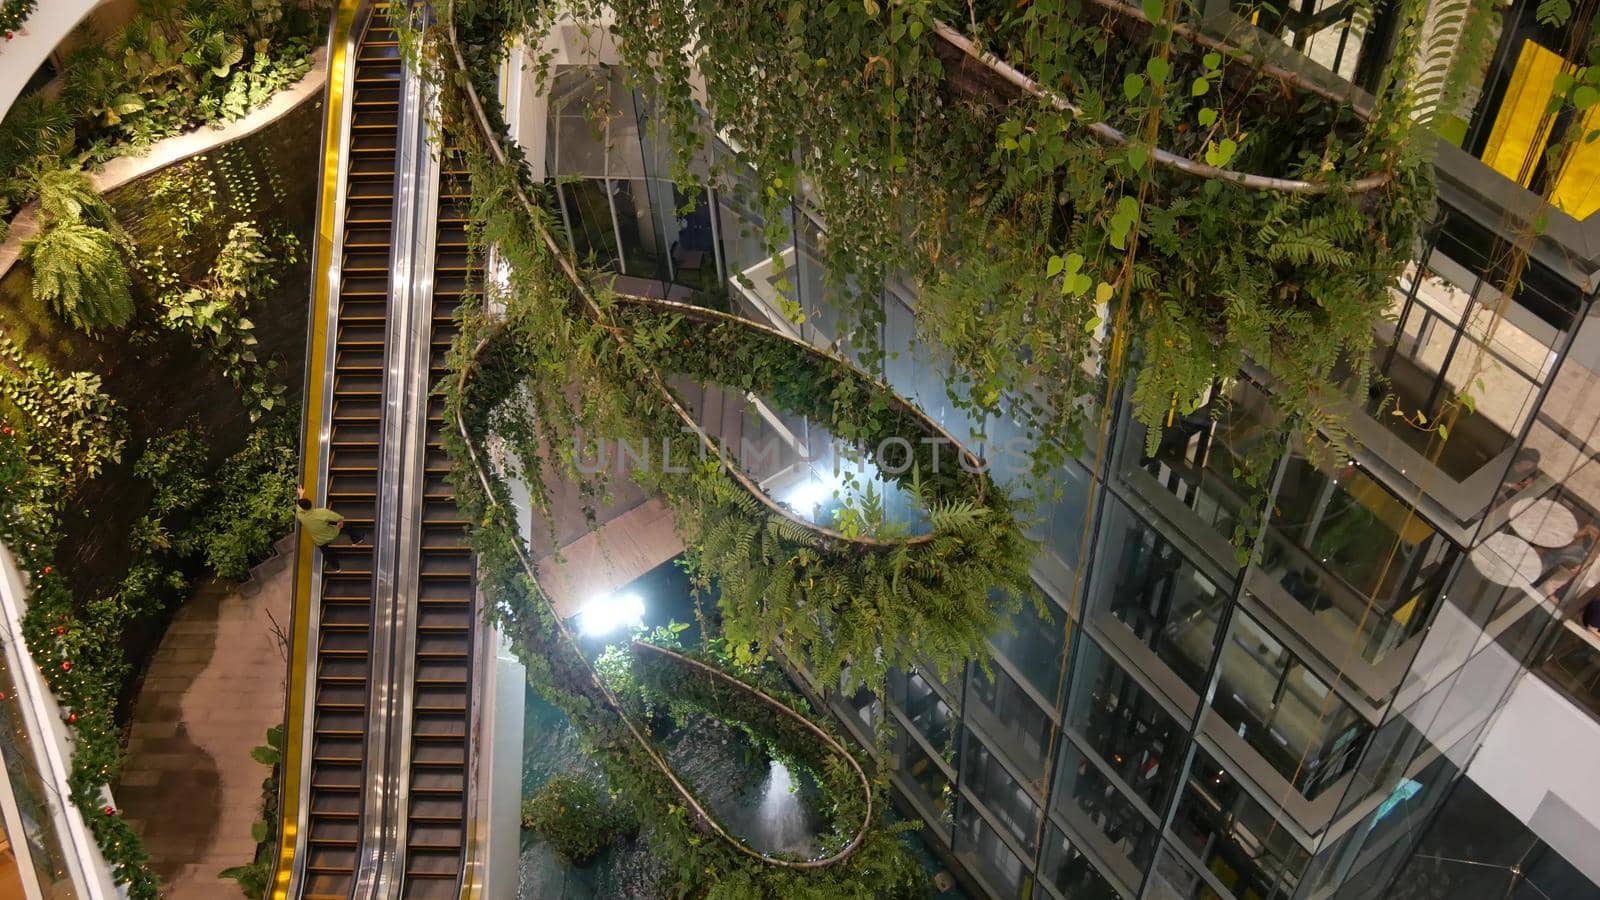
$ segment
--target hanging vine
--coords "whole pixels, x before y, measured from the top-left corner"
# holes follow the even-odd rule
[[[561,14],[607,25],[631,74],[646,89],[678,158],[674,178],[693,181],[690,162],[703,156],[712,120],[754,182],[774,255],[789,240],[782,213],[794,197],[827,223],[829,293],[852,325],[840,339],[871,367],[883,361],[881,290],[892,277],[916,286],[918,337],[948,353],[952,400],[978,421],[1010,411],[1038,443],[1034,461],[1041,476],[1084,449],[1085,401],[1100,397],[1100,378],[1131,381],[1134,415],[1152,431],[1193,409],[1212,382],[1254,362],[1272,374],[1274,403],[1311,447],[1319,430],[1341,443],[1345,434],[1332,408],[1342,392],[1365,388],[1374,326],[1389,304],[1388,288],[1408,257],[1432,188],[1409,138],[1416,98],[1406,88],[1416,36],[1403,37],[1384,88],[1370,107],[1345,89],[1296,72],[1271,48],[1242,33],[1215,40],[1184,25],[1194,14],[1186,3],[1146,0],[1138,9],[1107,0],[1035,0],[1031,2],[758,2],[628,0],[603,4],[581,0],[558,11],[512,3],[534,34]],[[1125,310],[1131,365],[1108,373],[1097,336],[1118,308]],[[726,191],[739,188],[725,169],[711,174]],[[1398,0],[1415,22],[1422,4]]]
[[[735,644],[759,657],[780,650],[808,661],[820,679],[879,687],[890,668],[928,663],[947,672],[987,653],[986,640],[1031,591],[1027,568],[1033,549],[1009,500],[950,437],[903,400],[845,362],[731,315],[617,296],[566,257],[552,235],[540,187],[498,146],[502,133],[482,98],[488,93],[461,77],[493,70],[478,60],[455,62],[453,45],[432,54],[440,68],[448,127],[457,135],[471,175],[478,240],[495,248],[506,265],[506,284],[489,288],[505,305],[492,356],[477,363],[481,370],[518,383],[516,402],[474,411],[503,443],[508,467],[531,490],[533,507],[549,521],[548,467],[581,486],[590,516],[608,489],[603,476],[582,469],[576,454],[588,435],[618,444],[669,448],[676,461],[706,460],[684,469],[657,467],[632,473],[648,490],[666,495],[685,540],[720,587],[724,625]],[[865,529],[850,534],[805,520],[767,496],[738,466],[735,452],[693,428],[695,421],[664,379],[664,371],[681,371],[733,389],[769,395],[781,406],[817,419],[873,457],[885,446],[904,446],[911,457],[891,478],[921,501],[931,528],[925,535],[897,535]]]

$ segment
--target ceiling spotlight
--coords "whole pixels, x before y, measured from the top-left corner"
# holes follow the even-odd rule
[[[625,627],[638,627],[643,625],[645,606],[643,599],[635,593],[609,595],[589,602],[581,608],[577,617],[580,631],[587,636],[601,636],[609,634]]]

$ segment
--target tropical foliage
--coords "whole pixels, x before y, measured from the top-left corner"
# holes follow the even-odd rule
[[[104,788],[115,780],[122,760],[121,729],[113,714],[129,673],[122,640],[131,623],[154,614],[184,595],[194,571],[190,559],[211,538],[200,525],[224,515],[218,499],[259,489],[249,481],[260,457],[293,472],[296,430],[292,422],[261,438],[259,445],[222,464],[220,479],[210,475],[206,439],[194,428],[184,428],[149,444],[135,465],[135,476],[147,483],[153,499],[127,536],[136,558],[114,589],[87,601],[78,600],[54,561],[61,512],[78,481],[62,478],[31,432],[5,425],[0,431],[0,470],[10,475],[0,486],[0,541],[12,550],[28,577],[29,603],[22,626],[31,652],[77,735],[69,783],[71,800],[83,814],[118,879],[136,900],[156,900],[159,888],[139,838],[104,799]],[[280,532],[251,537],[252,546],[267,546]],[[238,528],[275,526],[262,518]],[[287,510],[287,495],[275,499]],[[272,443],[286,435],[289,443]]]
[[[163,324],[169,329],[186,334],[193,343],[207,351],[238,390],[252,421],[282,406],[285,387],[273,379],[276,361],[258,358],[254,324],[246,315],[252,305],[277,287],[276,269],[295,263],[299,247],[291,234],[269,239],[250,221],[235,223],[204,281],[185,289],[169,290],[157,299],[163,310]]]
[[[544,473],[553,469],[579,485],[591,511],[607,492],[604,476],[581,470],[574,451],[587,435],[638,446],[671,446],[674,460],[706,459],[684,472],[658,467],[631,473],[648,488],[665,494],[676,513],[680,531],[720,590],[726,627],[738,646],[753,646],[757,656],[779,649],[808,660],[821,679],[878,686],[890,667],[919,661],[948,669],[986,654],[986,639],[1031,589],[1026,567],[1032,551],[1009,499],[985,474],[964,470],[957,445],[915,409],[846,362],[732,316],[617,297],[561,256],[532,180],[496,150],[500,132],[468,109],[483,91],[446,97],[472,179],[473,215],[483,241],[494,246],[509,266],[508,286],[491,290],[505,305],[504,319],[480,332],[466,401],[472,421],[488,421],[539,511],[551,508]],[[767,499],[731,461],[735,449],[715,447],[715,438],[685,433],[693,424],[663,378],[671,370],[737,390],[754,390],[789,411],[814,417],[870,456],[889,442],[906,444],[913,461],[892,477],[922,501],[932,532],[919,536],[848,535],[806,522]],[[514,396],[519,402],[503,405],[486,398]]]
[[[124,258],[132,246],[109,204],[99,196],[86,174],[72,169],[51,169],[38,180],[40,233],[23,244],[23,256],[33,268],[33,288],[35,295],[51,304],[65,320],[89,335],[125,327],[135,314],[129,269]]]
[[[724,189],[739,190],[734,174],[750,180],[775,258],[788,239],[784,213],[803,183],[802,204],[827,223],[830,300],[855,324],[842,337],[858,359],[881,362],[882,288],[893,277],[918,287],[917,333],[949,361],[953,400],[977,422],[1012,415],[1033,439],[1041,475],[1081,452],[1124,381],[1131,380],[1135,416],[1151,430],[1194,408],[1213,382],[1254,363],[1273,373],[1277,407],[1311,445],[1318,430],[1343,434],[1332,410],[1341,387],[1365,381],[1372,330],[1428,205],[1429,184],[1408,139],[1414,99],[1408,85],[1423,3],[1398,0],[1402,26],[1393,64],[1372,105],[1294,73],[1269,47],[1241,32],[1230,45],[1191,29],[1198,14],[1188,3],[1147,0],[1138,9],[1105,0],[1041,0],[1029,3],[827,3],[623,2],[561,6],[517,2],[503,18],[543,29],[557,14],[605,24],[635,78],[646,87],[663,130],[679,153],[676,178],[689,182],[708,139],[707,117],[737,150],[740,173],[711,173]]]
[[[521,828],[534,832],[553,846],[562,857],[576,865],[585,865],[607,847],[624,836],[638,831],[639,823],[616,798],[609,797],[594,778],[573,774],[555,776],[523,800],[521,811]]]
[[[320,1],[304,4],[291,0],[145,0],[134,17],[106,39],[86,38],[63,61],[60,88],[34,91],[18,99],[0,123],[0,172],[17,172],[31,166],[46,168],[82,163],[96,164],[116,156],[140,152],[155,141],[199,126],[240,118],[309,71],[311,50],[318,39],[328,4]],[[33,186],[21,179],[4,183],[3,194],[15,209],[33,197]]]

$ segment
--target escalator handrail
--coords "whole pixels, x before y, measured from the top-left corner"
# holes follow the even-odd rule
[[[374,601],[393,610],[391,661],[387,667],[390,703],[385,764],[389,772],[381,831],[374,825],[367,834],[381,841],[382,860],[376,897],[398,896],[405,882],[410,843],[408,832],[414,722],[416,651],[420,609],[421,528],[423,523],[429,366],[433,325],[432,309],[439,167],[431,149],[431,90],[407,62],[402,77],[402,126],[396,161],[397,178],[395,212],[396,238],[392,246],[391,267],[395,280],[390,321],[398,340],[391,347],[390,376],[396,395],[395,420],[385,422],[385,448],[394,442],[397,455],[380,490],[395,498],[393,581],[389,591],[381,591]]]

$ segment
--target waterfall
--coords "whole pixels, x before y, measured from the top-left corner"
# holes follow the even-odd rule
[[[773,849],[795,849],[807,843],[810,834],[800,796],[795,790],[792,773],[781,763],[773,759],[770,763],[757,816],[757,826],[766,836],[765,845]]]

